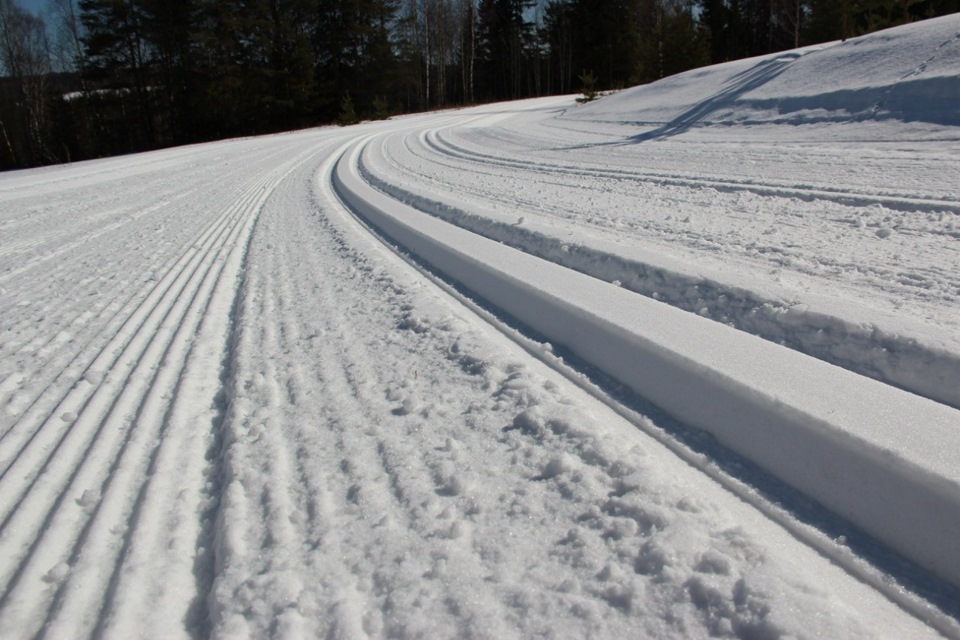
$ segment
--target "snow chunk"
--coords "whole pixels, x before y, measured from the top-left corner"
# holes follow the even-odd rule
[[[61,562],[49,570],[43,577],[43,581],[49,584],[60,584],[66,579],[70,572],[70,565],[65,562]]]
[[[393,412],[398,415],[410,415],[417,412],[421,407],[421,402],[419,396],[415,393],[411,393],[402,400],[401,406]]]
[[[573,458],[567,454],[561,453],[551,458],[544,468],[541,474],[537,479],[542,480],[551,479],[569,472],[575,468],[575,462]]]
[[[92,510],[100,500],[100,494],[98,491],[87,489],[82,493],[81,497],[76,500],[76,503],[83,508],[88,511]]]

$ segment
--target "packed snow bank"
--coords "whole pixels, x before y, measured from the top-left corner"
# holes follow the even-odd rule
[[[859,38],[696,70],[579,106],[555,98],[504,105],[465,122],[380,140],[362,159],[365,178],[390,195],[449,222],[552,261],[923,396],[960,409],[960,345],[956,307],[960,298],[960,194],[956,187],[960,127],[949,126],[960,111],[960,16],[949,16]]]
[[[0,636],[207,637],[325,636],[390,637],[884,637],[960,637],[953,588],[880,557],[889,547],[870,544],[846,526],[798,520],[726,473],[723,462],[673,442],[667,423],[594,398],[582,376],[528,357],[547,350],[523,340],[523,349],[402,261],[366,231],[332,194],[330,174],[344,142],[369,134],[430,130],[489,116],[498,126],[469,133],[495,135],[532,117],[522,104],[231,142],[124,158],[126,170],[106,161],[0,178],[0,282],[0,522]],[[516,211],[513,184],[532,198],[561,185],[565,176],[531,163],[541,176],[468,165],[462,174],[425,169],[466,195],[473,176],[487,177],[495,200]],[[575,238],[603,228],[581,204],[598,193],[574,182],[588,197],[572,199]],[[727,215],[723,194],[709,190],[705,219]],[[586,313],[581,339],[603,338],[600,314]],[[649,202],[662,190],[618,192],[630,202]],[[556,297],[549,290],[528,302],[538,312]],[[945,272],[951,268],[951,253],[931,251]],[[788,222],[813,223],[790,209]],[[605,229],[626,237],[626,224]],[[567,190],[546,197],[566,201]]]
[[[685,73],[645,86],[633,88],[589,105],[570,115],[577,119],[635,123],[657,127],[638,136],[645,139],[675,135],[696,127],[753,123],[777,123],[800,124],[892,118],[946,125],[960,125],[960,76],[956,75],[960,60],[960,15],[953,15],[871,34],[859,38],[727,63]]]
[[[721,442],[845,517],[915,562],[955,584],[960,584],[960,556],[955,553],[960,527],[960,412],[918,397],[553,264],[455,227],[389,198],[362,181],[357,166],[363,147],[359,143],[341,158],[334,174],[334,186],[345,202],[377,228],[423,260],[551,340],[614,377],[682,421],[714,434]]]
[[[709,268],[683,261],[655,249],[578,238],[577,243],[558,235],[554,225],[524,217],[522,225],[513,211],[501,213],[457,200],[418,193],[398,183],[396,168],[383,160],[391,155],[386,140],[381,138],[371,143],[358,162],[363,178],[391,197],[453,224],[534,255],[682,309],[715,320],[836,365],[960,409],[960,353],[945,344],[923,324],[844,301],[841,305],[827,296],[791,291],[770,281],[748,281],[740,269]],[[420,136],[425,149],[445,156],[478,160],[475,155],[448,142],[441,132],[433,131]],[[520,169],[523,163],[483,156],[482,163]],[[553,174],[591,172],[553,165]],[[788,189],[770,188],[772,196],[790,196]],[[604,174],[598,169],[592,172],[599,178]]]

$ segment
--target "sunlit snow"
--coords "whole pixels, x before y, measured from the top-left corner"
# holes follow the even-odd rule
[[[0,637],[593,637],[890,638],[960,637],[960,114],[960,17],[952,16],[849,40],[694,71],[580,105],[571,95],[396,118],[389,121],[229,141],[0,175]]]

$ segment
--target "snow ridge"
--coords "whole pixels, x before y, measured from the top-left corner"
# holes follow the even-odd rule
[[[874,317],[873,322],[857,322],[790,299],[789,291],[773,296],[698,273],[683,272],[683,265],[653,264],[543,232],[527,222],[507,222],[454,201],[439,201],[394,184],[390,178],[404,169],[395,162],[388,167],[376,166],[391,155],[384,141],[370,146],[360,159],[359,168],[364,179],[393,198],[470,231],[648,297],[715,320],[830,363],[960,409],[960,354],[923,341]],[[482,165],[521,166],[502,159],[467,152],[446,145],[437,131],[420,135],[431,149],[469,159]],[[905,207],[929,206],[960,212],[960,204],[941,202],[932,203],[904,202]],[[549,172],[571,172],[582,175],[586,170],[549,165]],[[865,198],[862,202],[892,204],[888,197]],[[783,188],[768,187],[770,194],[788,195]],[[596,177],[604,173],[599,169],[588,174]],[[753,189],[745,184],[727,187]],[[806,193],[807,198],[825,195]]]
[[[852,39],[718,65],[681,74],[644,87],[637,87],[579,110],[571,118],[599,122],[615,120],[657,125],[635,139],[661,138],[698,128],[769,125],[789,128],[806,125],[846,125],[858,123],[892,121],[933,124],[940,128],[960,126],[960,114],[955,107],[960,96],[960,82],[955,71],[960,58],[960,17],[953,15],[887,30]]]
[[[363,182],[358,165],[364,146],[359,144],[338,163],[334,181],[342,198],[376,227],[428,263],[551,340],[561,344],[685,422],[714,434],[720,441],[848,518],[929,570],[955,583],[960,582],[960,565],[946,560],[960,533],[960,461],[940,447],[954,436],[960,416],[956,411],[848,373],[755,338],[627,292],[448,225],[389,198]],[[902,436],[902,424],[913,424],[911,438]],[[837,389],[842,389],[843,401],[837,403]],[[878,488],[864,494],[864,485]],[[760,363],[776,363],[774,370]]]
[[[958,77],[960,20],[952,17],[839,44],[705,69],[577,107],[571,95],[232,141],[0,175],[0,637],[352,637],[960,638],[957,597],[960,586],[960,411],[728,327],[751,306],[784,310],[767,328],[777,340],[813,335],[808,325],[894,337],[907,347],[918,389],[934,371],[915,358],[917,350],[960,354],[960,214],[958,132],[935,113],[897,121],[892,90],[855,116],[814,106],[816,96],[845,90],[874,99],[878,87]],[[861,345],[823,336],[835,359],[869,368]],[[757,111],[758,101],[796,98],[801,112]],[[878,369],[896,368],[893,355],[877,351]],[[622,404],[615,379],[639,394]]]
[[[219,209],[210,223],[155,282],[144,299],[134,299],[118,309],[115,318],[123,320],[104,344],[78,352],[61,377],[75,376],[71,386],[51,385],[23,406],[19,419],[0,436],[1,462],[0,540],[7,551],[0,566],[0,627],[19,636],[35,634],[46,610],[56,611],[43,626],[47,632],[64,635],[86,632],[128,635],[165,627],[170,610],[188,611],[195,593],[194,565],[201,522],[192,518],[205,512],[212,497],[203,491],[208,473],[206,454],[214,442],[221,367],[231,304],[247,238],[272,187],[304,157],[295,153],[248,185],[236,199]],[[141,588],[162,567],[164,580],[147,590]],[[194,491],[180,491],[182,486],[201,487]]]

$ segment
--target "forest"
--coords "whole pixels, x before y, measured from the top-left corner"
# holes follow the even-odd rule
[[[49,0],[46,13],[36,16],[9,0],[0,0],[0,170],[41,166],[237,136],[267,133],[332,123],[345,124],[403,113],[524,97],[621,89],[705,65],[849,37],[960,10],[960,0],[483,0]]]

